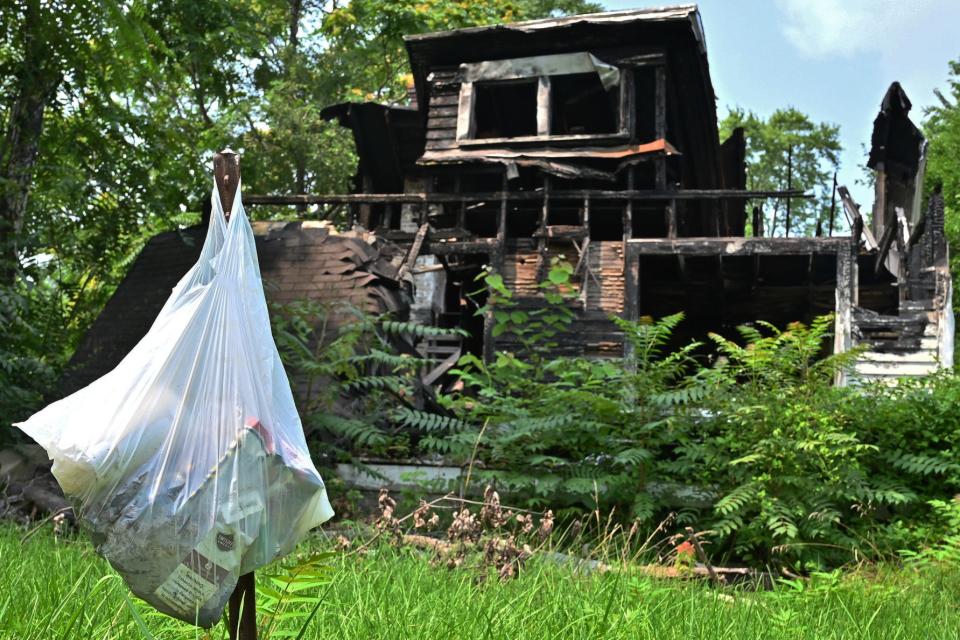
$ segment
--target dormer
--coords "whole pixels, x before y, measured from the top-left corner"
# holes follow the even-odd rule
[[[461,64],[456,139],[459,146],[570,142],[597,143],[628,140],[630,136],[629,94],[632,89],[631,75],[585,51],[578,52],[487,61]]]
[[[579,157],[580,165],[598,169],[610,176],[646,157],[674,156],[669,179],[690,187],[711,188],[723,184],[720,168],[715,99],[710,79],[699,11],[695,5],[601,13],[406,36],[420,113],[426,131],[421,166],[512,158],[568,163]]]

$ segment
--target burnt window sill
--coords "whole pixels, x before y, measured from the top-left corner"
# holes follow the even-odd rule
[[[622,143],[630,139],[630,132],[622,131],[617,133],[601,134],[553,135],[466,139],[456,140],[459,147],[501,147],[505,145],[512,145],[530,147],[546,144],[550,145],[559,144],[574,146],[584,143],[594,144],[613,143]]]

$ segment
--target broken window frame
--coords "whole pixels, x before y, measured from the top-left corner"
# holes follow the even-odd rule
[[[464,79],[460,87],[456,139],[460,146],[487,146],[504,143],[582,141],[620,141],[629,139],[632,134],[632,115],[630,107],[633,89],[633,74],[626,72],[630,69],[600,61],[594,55],[584,52],[573,54],[561,54],[557,56],[543,56],[542,58],[559,58],[565,56],[589,56],[595,64],[616,69],[619,77],[616,85],[619,95],[617,116],[619,124],[617,131],[609,133],[577,134],[551,134],[551,89],[550,78],[563,75],[572,75],[585,72],[583,68],[574,68],[565,73],[538,74],[531,71],[500,72],[485,75],[478,67],[488,63],[480,63],[461,65],[461,71],[471,79]],[[511,82],[534,79],[538,82],[537,99],[537,135],[529,136],[476,138],[476,96],[475,83]],[[504,61],[508,66],[512,64],[519,68],[536,58],[518,58]]]

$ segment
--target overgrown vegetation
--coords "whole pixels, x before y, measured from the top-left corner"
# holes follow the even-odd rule
[[[405,34],[595,10],[600,6],[581,0],[492,0],[468,3],[443,0],[312,2],[285,0],[151,0],[51,3],[34,0],[11,0],[0,7],[0,320],[0,392],[33,398],[26,406],[0,396],[0,440],[9,436],[6,427],[36,408],[38,389],[50,392],[50,380],[24,374],[24,365],[37,366],[57,376],[145,243],[156,234],[196,224],[211,189],[211,153],[228,146],[243,154],[243,182],[247,193],[342,193],[350,190],[356,159],[349,131],[319,116],[323,107],[350,100],[402,100],[411,79],[401,38]],[[257,209],[256,216],[310,217],[316,212]]]
[[[960,631],[960,621],[955,604],[960,592],[960,573],[931,566],[907,570],[875,569],[852,574],[818,574],[808,581],[781,579],[773,591],[759,592],[737,589],[718,591],[701,582],[660,580],[639,575],[625,568],[607,572],[582,573],[548,560],[528,562],[516,580],[476,582],[476,573],[469,569],[439,570],[429,563],[429,553],[379,543],[363,552],[327,554],[334,546],[314,539],[302,545],[294,557],[257,572],[260,636],[265,640],[290,637],[313,638],[544,638],[558,637],[707,640],[762,638],[777,640],[852,638],[891,640],[956,638]],[[96,638],[105,640],[227,638],[224,624],[207,633],[162,615],[130,596],[121,580],[83,539],[57,539],[46,529],[21,544],[23,532],[5,524],[0,527],[0,581],[13,587],[0,591],[0,639]]]
[[[960,378],[948,373],[896,387],[835,388],[836,373],[849,366],[855,353],[823,356],[834,320],[828,315],[808,326],[793,324],[782,331],[764,322],[742,327],[736,340],[711,334],[709,345],[694,343],[672,351],[666,348],[682,316],[616,322],[633,348],[633,359],[621,361],[549,356],[549,345],[569,326],[569,265],[554,263],[543,286],[548,305],[531,313],[512,307],[512,294],[495,274],[484,275],[499,334],[515,333],[518,352],[499,352],[489,364],[470,354],[462,357],[449,393],[430,396],[432,408],[416,402],[418,359],[391,351],[391,343],[380,339],[361,355],[351,354],[357,332],[378,335],[369,320],[347,327],[329,351],[314,352],[315,370],[342,381],[342,390],[364,391],[346,419],[306,408],[308,423],[322,423],[341,438],[341,451],[439,455],[454,464],[472,464],[475,481],[493,484],[511,503],[531,508],[552,508],[565,518],[595,510],[652,530],[666,521],[665,533],[691,526],[709,533],[709,551],[716,560],[781,565],[803,572],[862,559],[888,557],[903,549],[920,550],[955,533],[942,513],[960,487]],[[338,363],[377,363],[376,373],[351,366],[344,374]]]

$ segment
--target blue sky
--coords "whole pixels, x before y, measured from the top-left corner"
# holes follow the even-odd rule
[[[936,100],[932,89],[946,86],[948,60],[960,58],[960,0],[702,0],[699,4],[703,20],[712,77],[721,118],[727,107],[738,105],[766,116],[779,107],[794,106],[817,120],[839,124],[844,151],[839,181],[848,185],[856,200],[870,208],[873,198],[869,190],[853,184],[862,175],[864,145],[868,145],[873,121],[886,88],[894,80],[900,81],[914,105],[911,115],[916,123],[922,121],[922,109]],[[611,10],[663,5],[630,0],[607,0],[602,3]]]

